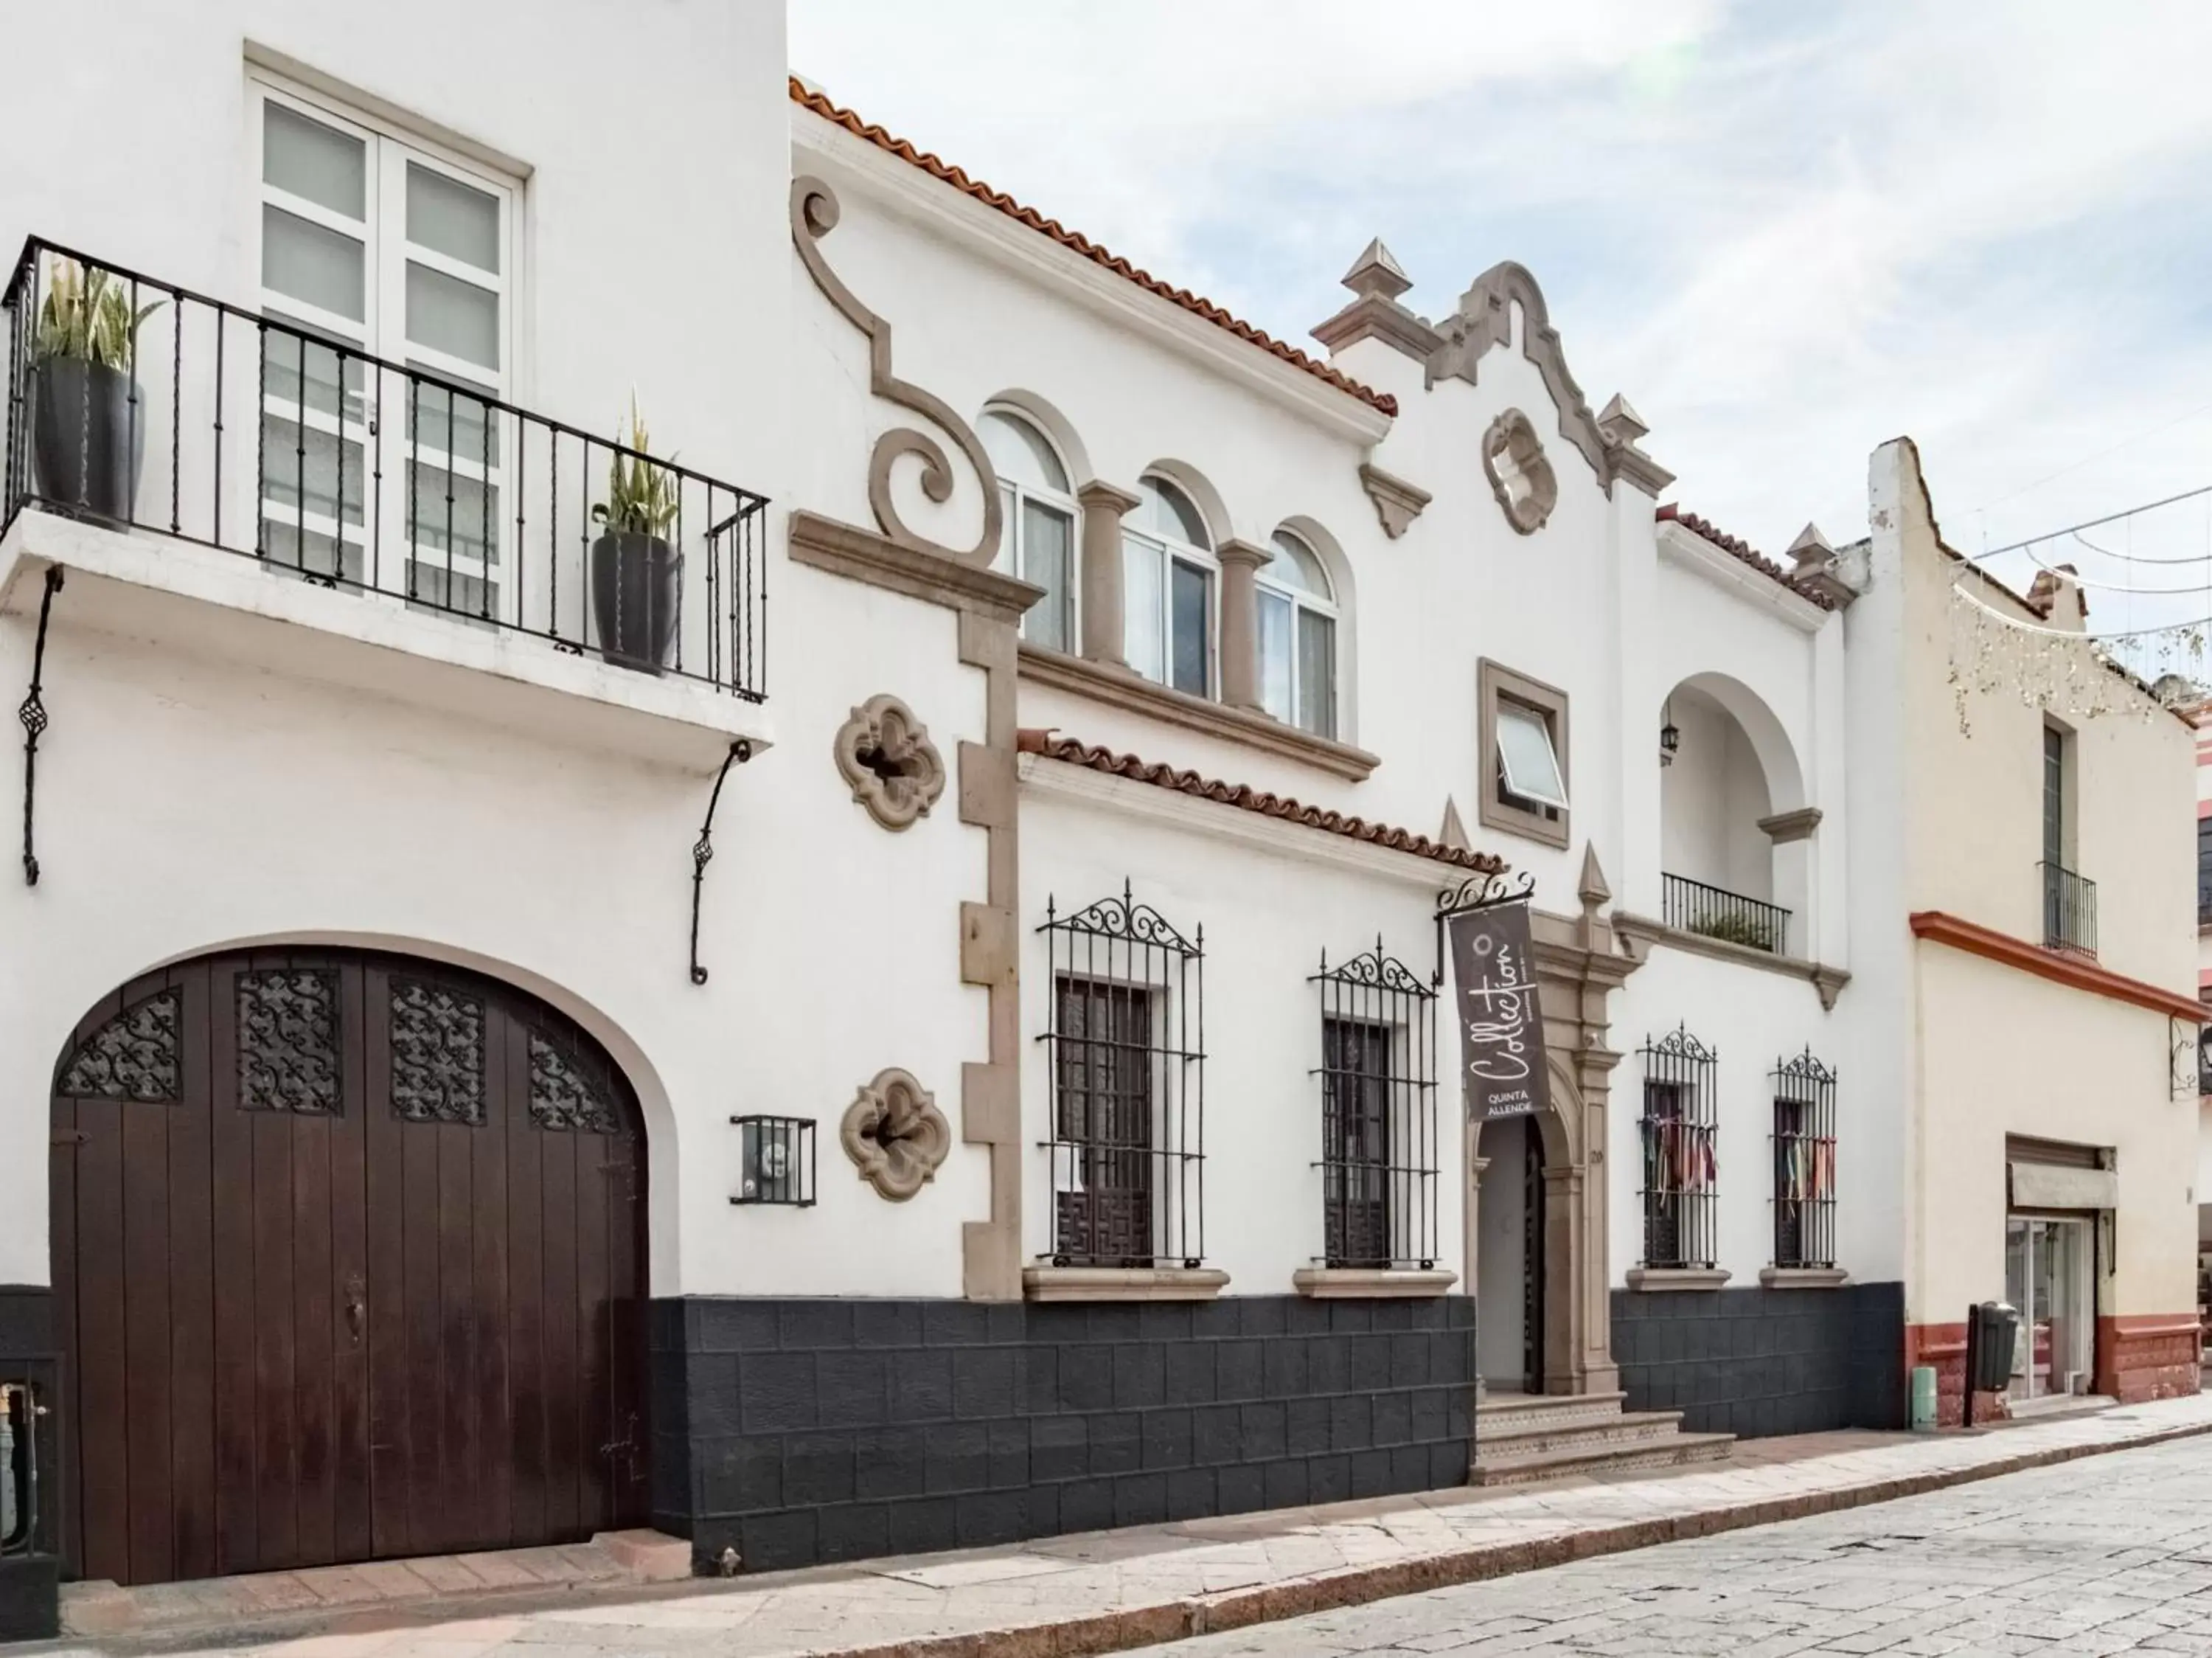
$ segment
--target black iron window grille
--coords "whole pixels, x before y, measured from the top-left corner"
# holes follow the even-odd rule
[[[765,497],[509,404],[482,387],[370,355],[355,344],[31,238],[0,293],[6,320],[6,437],[0,448],[0,534],[27,506],[238,552],[298,578],[538,639],[641,672],[681,674],[757,702],[766,696]],[[104,314],[102,306],[147,314],[138,328],[116,320],[70,339],[70,318]]]
[[[1324,1262],[1329,1267],[1431,1269],[1437,1258],[1437,1144],[1435,992],[1405,965],[1384,954],[1379,939],[1374,949],[1331,968],[1325,953],[1314,979],[1320,994]]]
[[[1808,1050],[1796,1058],[1779,1060],[1772,1075],[1774,1185],[1774,1265],[1780,1268],[1832,1268],[1835,1265],[1836,1076]]]
[[[2200,817],[2197,828],[2197,918],[2200,928],[2212,923],[2212,817]]]
[[[1063,917],[1050,899],[1042,932],[1047,941],[1052,992],[1046,1033],[1053,1091],[1048,1149],[1053,1196],[1052,1260],[1058,1265],[1110,1267],[1198,1266],[1204,1256],[1203,1081],[1204,1077],[1203,929],[1187,938],[1151,907],[1136,903],[1127,881],[1123,893]]]
[[[1787,954],[1790,910],[1674,874],[1662,874],[1662,920],[1669,926],[1721,941],[1778,954]]]
[[[55,1464],[51,1410],[42,1400],[53,1396],[52,1361],[40,1361],[22,1371],[0,1375],[0,1557],[54,1552],[51,1493],[59,1487],[52,1477]]]
[[[1642,1047],[1644,1264],[1653,1268],[1709,1269],[1714,1265],[1717,1233],[1716,1096],[1717,1056],[1683,1027]]]
[[[729,1120],[740,1130],[740,1186],[730,1201],[736,1205],[811,1206],[816,1201],[816,1124],[811,1119],[758,1114],[734,1116]]]
[[[2045,861],[2039,865],[2042,887],[2045,947],[2095,955],[2098,947],[2096,883],[2053,862]]]

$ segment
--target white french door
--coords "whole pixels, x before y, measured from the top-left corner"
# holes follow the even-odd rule
[[[2088,1219],[2014,1216],[2007,1221],[2007,1298],[2021,1315],[2008,1396],[2023,1400],[2089,1391],[2094,1358],[2094,1244]]]
[[[264,331],[259,370],[258,550],[314,577],[374,587],[450,611],[498,620],[515,619],[511,549],[501,520],[508,455],[521,436],[494,403],[511,390],[514,186],[276,84],[256,82],[258,230],[262,313],[283,326]],[[416,373],[383,371],[349,352],[357,349]]]

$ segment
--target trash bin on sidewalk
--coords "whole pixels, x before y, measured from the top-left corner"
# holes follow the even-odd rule
[[[1973,1425],[1973,1402],[1977,1393],[2007,1390],[2013,1374],[2019,1323],[2018,1310],[2004,1301],[1984,1301],[1970,1308],[1967,1332],[1966,1371],[1963,1423],[1969,1427]]]

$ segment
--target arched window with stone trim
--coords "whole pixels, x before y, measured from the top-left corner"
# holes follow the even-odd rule
[[[1257,573],[1260,691],[1261,705],[1276,718],[1318,735],[1333,738],[1337,735],[1336,599],[1325,568],[1311,546],[1289,530],[1278,530],[1273,538],[1273,558]]]
[[[1212,533],[1197,505],[1181,486],[1159,473],[1148,473],[1139,481],[1139,503],[1123,518],[1125,651],[1129,666],[1149,679],[1194,696],[1216,695],[1213,664],[1213,597],[1218,568]]]
[[[1076,509],[1067,467],[1049,439],[1033,423],[1014,411],[997,407],[986,410],[978,424],[980,436],[991,458],[1004,503],[1005,528],[995,568],[1044,588],[1044,595],[1022,619],[1022,637],[1033,643],[1055,650],[1073,650],[1076,632],[1073,570]]]

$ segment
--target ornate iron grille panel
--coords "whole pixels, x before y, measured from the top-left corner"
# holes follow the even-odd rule
[[[1774,1265],[1787,1268],[1830,1268],[1835,1265],[1836,1076],[1808,1050],[1797,1058],[1778,1061],[1771,1077],[1774,1119]]]
[[[1332,969],[1324,953],[1315,982],[1321,997],[1323,1234],[1326,1265],[1339,1267],[1431,1269],[1436,1260],[1436,1186],[1438,1177],[1436,1112],[1434,991],[1402,963],[1384,954],[1379,939],[1375,948]]]
[[[240,1108],[332,1116],[343,1112],[339,1065],[338,975],[330,969],[286,968],[240,972],[235,981],[240,1103]]]
[[[529,1034],[530,1091],[529,1112],[533,1125],[544,1130],[613,1135],[621,1132],[620,1119],[610,1099],[605,1081],[594,1068],[534,1030]]]
[[[1642,1047],[1644,1111],[1641,1123],[1645,1266],[1662,1268],[1711,1268],[1716,1253],[1716,1055],[1683,1027]]]
[[[1054,1096],[1048,1149],[1054,1193],[1054,1261],[1059,1265],[1105,1266],[1199,1265],[1203,1259],[1203,933],[1188,939],[1150,907],[1136,904],[1127,882],[1123,893],[1063,918],[1049,899],[1045,925],[1053,986],[1048,1043]]]
[[[438,984],[394,976],[390,981],[390,1043],[392,1057],[392,1096],[397,1114],[409,1121],[481,1125],[484,1120],[484,1004],[477,998]]]
[[[127,1007],[81,1043],[64,1063],[57,1091],[67,1095],[146,1101],[173,1101],[181,1098],[179,1055],[180,997],[172,989],[158,991]]]
[[[734,1116],[729,1120],[741,1131],[741,1187],[729,1200],[734,1205],[811,1206],[816,1201],[815,1123],[811,1119],[757,1114]]]

